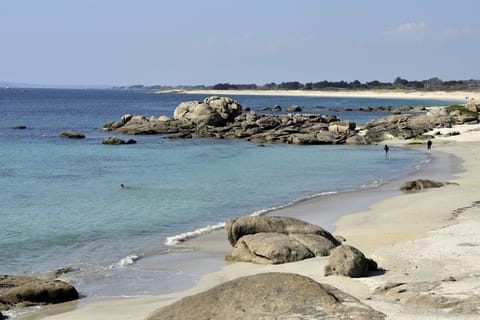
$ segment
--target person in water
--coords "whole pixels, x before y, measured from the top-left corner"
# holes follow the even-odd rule
[[[389,150],[389,146],[387,145],[384,146],[385,157],[387,157]]]
[[[427,152],[429,153],[431,152],[432,142],[433,141],[429,140],[427,142]]]
[[[125,186],[122,182],[122,184],[120,184],[120,186],[123,190],[125,187]]]

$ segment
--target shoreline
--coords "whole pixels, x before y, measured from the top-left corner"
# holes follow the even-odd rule
[[[357,91],[353,90],[317,91],[293,90],[208,90],[204,90],[156,91],[156,93],[171,93],[194,94],[217,95],[251,95],[274,96],[293,96],[316,97],[341,97],[384,98],[403,99],[407,98],[428,99],[451,100],[461,102],[465,102],[469,100],[480,100],[480,91],[426,91],[404,90],[361,90]]]
[[[151,312],[184,296],[200,292],[214,285],[243,275],[273,271],[302,273],[311,277],[320,282],[334,284],[340,289],[352,294],[363,301],[369,297],[372,287],[372,283],[379,283],[377,277],[357,280],[346,279],[335,277],[334,282],[329,278],[323,278],[322,266],[327,261],[321,257],[281,266],[252,266],[241,263],[224,266],[220,270],[206,274],[199,280],[197,285],[185,291],[157,296],[149,296],[108,299],[96,301],[81,301],[60,306],[52,306],[45,308],[44,312],[57,315],[47,319],[88,319],[99,314],[100,309],[103,319],[142,319]],[[419,240],[433,230],[450,227],[452,223],[444,219],[448,214],[442,213],[441,218],[429,220],[420,220],[420,225],[407,232],[403,231],[387,237],[379,232],[374,244],[371,236],[366,234],[372,231],[372,226],[364,226],[363,219],[371,221],[373,225],[386,227],[381,222],[385,217],[380,213],[378,208],[386,212],[393,211],[391,206],[384,203],[402,203],[399,199],[408,196],[420,202],[432,194],[436,200],[437,194],[444,195],[443,189],[451,190],[455,187],[447,187],[437,190],[422,191],[415,196],[411,194],[406,195],[396,190],[387,196],[379,196],[359,205],[359,200],[364,200],[362,194],[369,192],[372,199],[372,191],[377,189],[355,191],[351,193],[358,193],[357,198],[349,211],[336,218],[331,219],[336,229],[335,233],[347,237],[348,243],[356,246],[368,255],[389,257],[378,260],[382,266],[382,262],[394,269],[398,269],[395,263],[388,262],[395,260],[388,248]],[[448,138],[442,137],[434,140],[434,157],[438,149],[446,153],[445,157],[456,158],[456,153],[460,155],[459,160],[454,158],[453,162],[460,161],[470,163],[468,148],[480,146],[478,137],[479,127],[471,125],[463,125],[462,135]],[[212,237],[205,235],[201,237],[203,244],[198,244],[198,248],[204,252],[213,254],[209,259],[223,258],[224,254],[223,249],[219,249],[218,242],[222,241],[229,246],[221,230],[212,233]],[[315,208],[319,208],[314,198],[305,200],[269,213],[274,214],[291,211],[309,205]],[[469,168],[464,171],[454,172],[455,180],[457,175],[462,179],[468,178]],[[44,318],[47,314],[40,315],[38,314],[15,319],[37,319]],[[392,145],[405,145],[406,141],[386,141]],[[308,218],[293,215],[305,220],[319,218],[304,212]],[[186,242],[187,247],[196,246],[196,239]],[[460,125],[451,129],[443,129],[434,131],[458,131]],[[337,205],[342,202],[344,194],[340,193]],[[213,233],[221,232],[223,237],[216,238]],[[62,310],[74,312],[68,314],[58,314]],[[440,210],[455,210],[450,205]],[[468,133],[467,129],[476,128],[476,132]],[[395,274],[393,278],[401,278],[400,274]],[[386,302],[373,301],[373,305]],[[311,269],[315,266],[316,271],[309,271],[304,269]],[[405,262],[397,264],[405,267]],[[427,222],[432,224],[426,229]],[[431,173],[427,178],[432,178]],[[445,176],[443,172],[439,176]],[[459,162],[455,165],[461,166]]]
[[[101,315],[103,319],[144,319],[148,314],[185,296],[195,294],[205,290],[217,284],[245,275],[274,271],[300,273],[311,277],[319,282],[333,284],[342,290],[355,296],[363,301],[369,297],[371,289],[368,284],[369,281],[375,282],[377,277],[352,280],[348,278],[334,277],[323,278],[323,267],[326,263],[328,257],[323,257],[304,260],[299,262],[273,266],[262,266],[245,263],[237,263],[223,266],[217,271],[208,273],[202,277],[195,286],[185,291],[157,296],[148,296],[117,299],[110,299],[92,302],[78,302],[61,306],[52,306],[47,309],[41,318],[53,314],[57,315],[46,318],[52,320],[69,318],[81,320],[90,318],[94,315]],[[366,254],[370,255],[379,260],[381,266],[392,266],[388,262],[377,257],[376,251],[384,250],[384,245],[388,247],[424,237],[426,233],[432,229],[452,224],[441,219],[427,229],[424,225],[419,226],[414,232],[408,231],[406,236],[384,237],[383,244],[378,246],[380,237],[372,244],[370,238],[356,228],[358,216],[378,215],[376,208],[392,201],[398,203],[403,198],[411,196],[425,200],[429,193],[442,193],[454,187],[447,187],[436,190],[430,190],[414,194],[405,194],[393,188],[387,184],[388,197],[381,196],[357,207],[352,205],[354,211],[342,216],[335,221],[335,233],[346,237],[349,244],[356,246]],[[464,157],[457,158],[451,143],[441,141],[434,139],[433,158],[441,161],[440,167],[450,167],[451,172],[440,172],[435,160],[422,171],[414,173],[410,176],[427,176],[434,179],[431,175],[437,173],[440,178],[457,179],[457,176],[468,176],[468,172],[462,169]],[[223,259],[225,247],[230,248],[222,229],[185,243],[190,247],[198,249],[202,252],[212,254],[211,258]],[[318,197],[300,202],[290,207],[283,208],[269,214],[279,214],[292,208],[310,205],[314,208],[319,204]],[[364,194],[372,193],[372,189],[351,192],[364,200]],[[460,141],[460,146],[454,144],[455,148],[469,148]],[[17,319],[39,319],[38,313],[36,317],[20,317]],[[58,314],[63,308],[73,312]],[[459,139],[461,135],[441,140],[450,140]],[[436,149],[446,153],[439,156],[435,153]],[[404,142],[390,141],[391,145]],[[344,198],[340,197],[339,202],[345,202]],[[377,191],[385,186],[373,189]],[[371,231],[372,227],[364,229]],[[219,241],[224,243],[219,247]],[[312,217],[313,221],[319,217]],[[468,128],[473,126],[463,125]]]

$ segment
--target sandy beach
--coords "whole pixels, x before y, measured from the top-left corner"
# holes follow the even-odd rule
[[[279,96],[300,96],[323,97],[354,97],[377,98],[414,98],[437,99],[441,99],[461,101],[472,100],[470,99],[479,100],[480,98],[480,91],[426,91],[404,90],[327,90],[323,91],[287,90],[182,90],[177,92],[192,94],[199,94],[225,96],[232,95],[256,95]],[[162,92],[166,91],[158,91]]]
[[[154,311],[183,297],[204,291],[219,284],[242,276],[268,272],[289,272],[305,275],[321,283],[330,284],[354,296],[378,311],[385,313],[388,319],[480,319],[480,310],[477,306],[476,316],[450,312],[452,307],[439,308],[432,296],[469,301],[480,296],[480,232],[480,200],[478,196],[480,173],[480,125],[463,125],[452,128],[436,129],[444,134],[433,139],[432,164],[414,177],[454,182],[458,184],[416,192],[404,193],[399,191],[400,182],[394,182],[380,189],[335,197],[326,205],[324,199],[312,199],[270,214],[289,215],[323,226],[329,223],[334,233],[347,239],[347,243],[358,248],[368,256],[374,258],[386,272],[368,277],[354,279],[336,276],[324,277],[324,269],[329,257],[316,258],[280,265],[256,265],[248,263],[236,263],[224,266],[218,271],[203,276],[196,286],[186,291],[160,296],[135,297],[86,303],[80,302],[45,308],[41,313],[31,314],[17,319],[32,319],[45,318],[50,320],[69,319],[79,320],[94,319],[144,319]],[[212,259],[222,259],[229,247],[224,234],[218,231],[188,243],[188,245],[210,254]],[[406,295],[390,298],[385,295],[375,294],[375,290],[390,283],[400,283],[413,284],[409,291],[426,298],[418,300]],[[428,93],[415,93],[426,98],[457,99],[478,98],[478,93],[459,92],[451,93]],[[407,97],[411,92],[379,92],[373,96],[392,97]],[[340,96],[342,92],[311,92],[318,95]],[[338,207],[338,212],[329,216],[321,213]],[[459,131],[460,135],[448,137],[444,135],[449,131]],[[352,96],[371,96],[366,92],[352,92]],[[392,145],[402,145],[409,141],[388,141]],[[207,91],[210,94],[224,95],[228,93]],[[261,93],[279,95],[278,91]],[[288,91],[289,95],[297,93]]]

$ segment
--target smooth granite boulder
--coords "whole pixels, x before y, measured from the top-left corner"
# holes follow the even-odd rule
[[[303,245],[291,239],[288,235],[277,233],[258,233],[256,234],[243,236],[236,244],[232,251],[227,254],[225,258],[227,261],[244,262],[251,262],[259,264],[280,264],[298,261],[314,257],[314,254]]]
[[[186,297],[170,305],[156,311],[147,320],[193,320],[202,319],[221,320],[228,319],[235,320],[258,319],[323,319],[378,320],[385,319],[385,315],[373,309],[351,296],[329,285],[321,284],[307,277],[301,275],[288,273],[266,273],[239,278],[217,286],[207,291],[191,296]]]
[[[377,270],[377,264],[374,260],[366,258],[362,252],[351,246],[343,245],[337,247],[331,251],[328,264],[325,268],[325,276],[334,275],[353,277],[362,277],[367,275],[369,271]]]
[[[246,235],[260,233],[279,233],[288,235],[291,234],[314,234],[319,235],[331,241],[336,245],[340,244],[331,233],[318,226],[309,223],[292,217],[272,216],[243,216],[241,217],[233,218],[228,220],[225,227],[227,238],[231,245],[234,246],[240,238]]]
[[[79,298],[77,290],[72,286],[62,281],[56,280],[47,280],[24,276],[5,276],[0,276],[0,306],[13,307],[24,307],[28,306],[52,304],[65,302],[75,300]]]
[[[324,256],[329,255],[330,251],[341,243],[327,231],[318,226],[303,221],[298,219],[287,217],[263,216],[250,216],[231,219],[227,222],[226,227],[227,237],[234,248],[225,256],[226,261],[249,262],[260,264],[279,264],[293,262],[317,256]]]

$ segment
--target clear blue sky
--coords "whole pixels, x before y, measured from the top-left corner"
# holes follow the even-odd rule
[[[329,80],[392,81],[398,76],[411,80],[421,80],[438,77],[444,80],[480,79],[480,1],[474,0],[400,0],[396,1],[350,0],[202,0],[137,0],[133,1],[113,0],[6,0],[0,2],[0,81],[63,85],[120,85],[143,84],[149,85],[214,84],[219,82],[264,84],[268,82],[297,81],[303,82]]]

